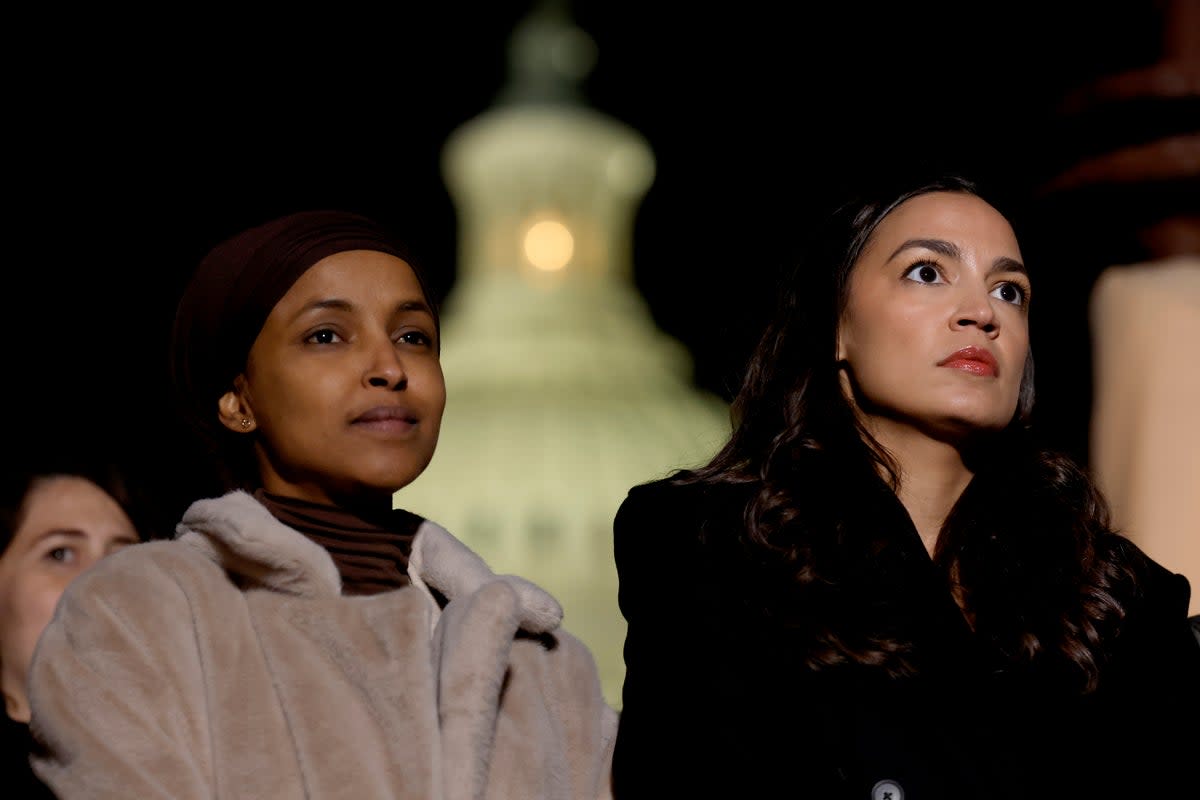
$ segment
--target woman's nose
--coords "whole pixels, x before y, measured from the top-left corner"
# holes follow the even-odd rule
[[[388,338],[385,344],[376,345],[372,349],[372,356],[364,376],[364,383],[371,387],[380,387],[395,390],[403,390],[407,384],[407,377],[402,360],[395,344]]]
[[[986,334],[995,334],[998,330],[998,318],[989,295],[983,291],[973,291],[965,295],[951,317],[953,327],[957,329],[972,327],[977,327]]]

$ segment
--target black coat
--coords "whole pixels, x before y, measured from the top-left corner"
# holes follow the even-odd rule
[[[870,800],[1167,798],[1174,788],[1200,784],[1200,646],[1188,626],[1188,580],[1165,569],[1131,546],[1127,550],[1144,575],[1145,595],[1134,599],[1098,691],[1084,697],[1034,669],[1003,668],[970,630],[901,504],[883,483],[853,506],[863,523],[889,527],[888,545],[864,566],[885,596],[884,611],[912,642],[920,670],[914,678],[889,678],[876,668],[846,667],[813,671],[801,663],[808,643],[790,630],[764,619],[744,597],[752,593],[756,577],[732,545],[700,538],[701,521],[731,531],[739,525],[745,490],[671,486],[661,482],[633,489],[617,513],[614,528],[620,607],[629,625],[625,646],[626,678],[613,767],[615,798],[805,798]]]

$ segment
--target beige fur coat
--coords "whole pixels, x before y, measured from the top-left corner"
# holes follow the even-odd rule
[[[522,578],[494,575],[481,559],[441,528],[426,520],[415,537],[410,564],[412,586],[372,596],[341,596],[338,570],[324,549],[278,521],[249,494],[238,492],[192,504],[175,540],[138,544],[104,560],[70,584],[37,648],[31,675],[32,730],[46,751],[33,757],[34,770],[62,799],[325,798],[420,800],[606,798],[617,715],[603,700],[593,657],[581,642],[560,628],[561,607],[549,594]],[[450,601],[441,608],[434,593]]]

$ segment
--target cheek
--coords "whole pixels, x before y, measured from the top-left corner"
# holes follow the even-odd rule
[[[335,370],[328,369],[303,375],[284,370],[259,372],[247,385],[245,395],[250,409],[261,426],[270,428],[293,421],[310,420],[302,428],[311,427],[314,413],[337,407],[336,398],[345,391],[346,377]]]
[[[0,603],[0,611],[3,615],[2,659],[12,658],[28,659],[43,629],[50,620],[67,581],[51,577],[40,576],[35,579],[18,580],[8,586]]]
[[[1030,353],[1027,342],[1022,347],[1016,348],[1012,360],[1011,371],[1010,375],[1011,379],[1012,391],[1014,398],[1018,398],[1024,378],[1026,365],[1028,361]]]
[[[1027,326],[1023,322],[1017,324],[1005,343],[1005,353],[1010,364],[1010,368],[1017,373],[1018,382],[1023,371],[1030,352],[1030,340]]]
[[[435,362],[430,368],[426,376],[426,384],[431,402],[435,403],[439,412],[444,409],[447,395],[444,375],[439,362]]]
[[[1016,338],[1016,348],[1018,360],[1023,366],[1029,353],[1030,347],[1030,342],[1028,329],[1027,325],[1022,324],[1019,334]]]
[[[902,361],[896,357],[916,353],[921,349],[920,342],[933,329],[918,311],[903,308],[889,309],[884,308],[869,314],[864,313],[848,315],[839,328],[838,349],[839,358],[848,360],[853,369],[878,369],[889,366],[902,367]]]

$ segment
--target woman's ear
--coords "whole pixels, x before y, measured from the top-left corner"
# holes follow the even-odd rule
[[[235,388],[228,391],[222,395],[218,401],[218,415],[222,424],[232,431],[242,433],[253,431],[256,426],[253,413],[244,399],[240,390],[242,382],[240,374],[234,381]]]

